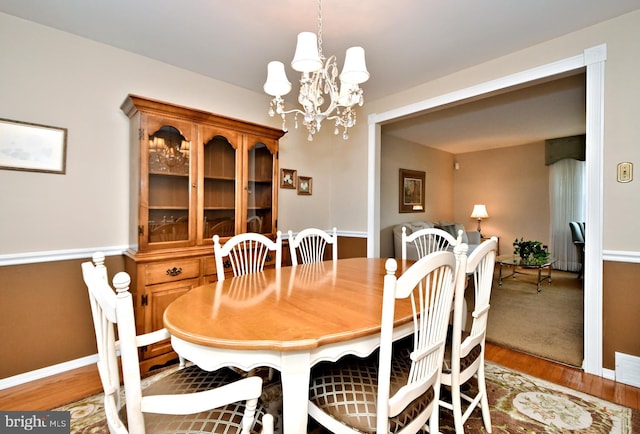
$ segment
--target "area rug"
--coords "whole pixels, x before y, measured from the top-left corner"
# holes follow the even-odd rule
[[[577,274],[553,270],[551,284],[543,281],[541,292],[537,293],[537,271],[525,269],[514,278],[510,277],[504,278],[502,286],[498,285],[498,269],[496,272],[491,297],[487,331],[487,341],[502,346],[572,366],[581,367],[583,360],[583,317],[584,295],[580,280],[576,278]],[[466,292],[468,306],[472,306],[473,289]],[[503,273],[510,274],[510,267],[504,267]]]
[[[612,433],[629,434],[635,432],[640,433],[640,417],[638,411],[609,402],[508,369],[494,363],[486,362],[487,384],[493,429],[493,433],[527,433],[564,433],[586,434]],[[102,394],[98,394],[68,405],[55,409],[71,412],[71,433],[96,434],[108,433],[102,408]],[[263,401],[276,420],[276,432],[281,433],[281,394],[278,382],[276,381],[264,387]],[[476,409],[465,425],[465,431],[471,433],[485,433],[480,410]],[[440,425],[441,433],[454,433],[454,428],[450,412],[441,408]],[[309,433],[322,434],[326,432],[310,420]],[[156,379],[152,377],[146,381],[145,386]]]

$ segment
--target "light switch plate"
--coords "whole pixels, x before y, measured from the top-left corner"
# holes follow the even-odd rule
[[[630,182],[633,178],[633,164],[630,162],[622,162],[617,165],[617,181],[623,183]]]

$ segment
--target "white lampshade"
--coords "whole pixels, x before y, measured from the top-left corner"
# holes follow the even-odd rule
[[[322,62],[319,55],[318,49],[317,36],[311,32],[302,32],[298,34],[297,40],[297,44],[294,58],[291,63],[293,69],[299,72],[314,72],[320,70],[322,67]]]
[[[278,61],[273,61],[268,64],[268,72],[267,79],[263,87],[264,91],[271,96],[280,96],[288,94],[291,89],[291,83],[289,82],[285,72],[283,63]]]
[[[366,67],[365,58],[365,53],[363,47],[352,47],[347,49],[343,68],[339,78],[345,83],[360,84],[366,82],[369,78],[369,73]]]
[[[481,219],[489,217],[486,208],[487,207],[483,204],[475,204],[471,216],[471,218]]]

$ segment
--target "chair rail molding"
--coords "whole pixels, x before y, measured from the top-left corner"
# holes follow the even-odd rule
[[[83,259],[90,258],[97,251],[101,251],[107,256],[114,256],[121,255],[126,251],[129,246],[124,245],[122,246],[116,246],[96,247],[73,249],[45,251],[31,252],[0,255],[0,266],[17,265],[36,263],[61,261],[75,259]]]

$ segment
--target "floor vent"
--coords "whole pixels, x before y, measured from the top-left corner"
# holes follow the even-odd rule
[[[616,381],[636,387],[640,387],[640,357],[628,355],[623,353],[615,352],[615,371]]]

